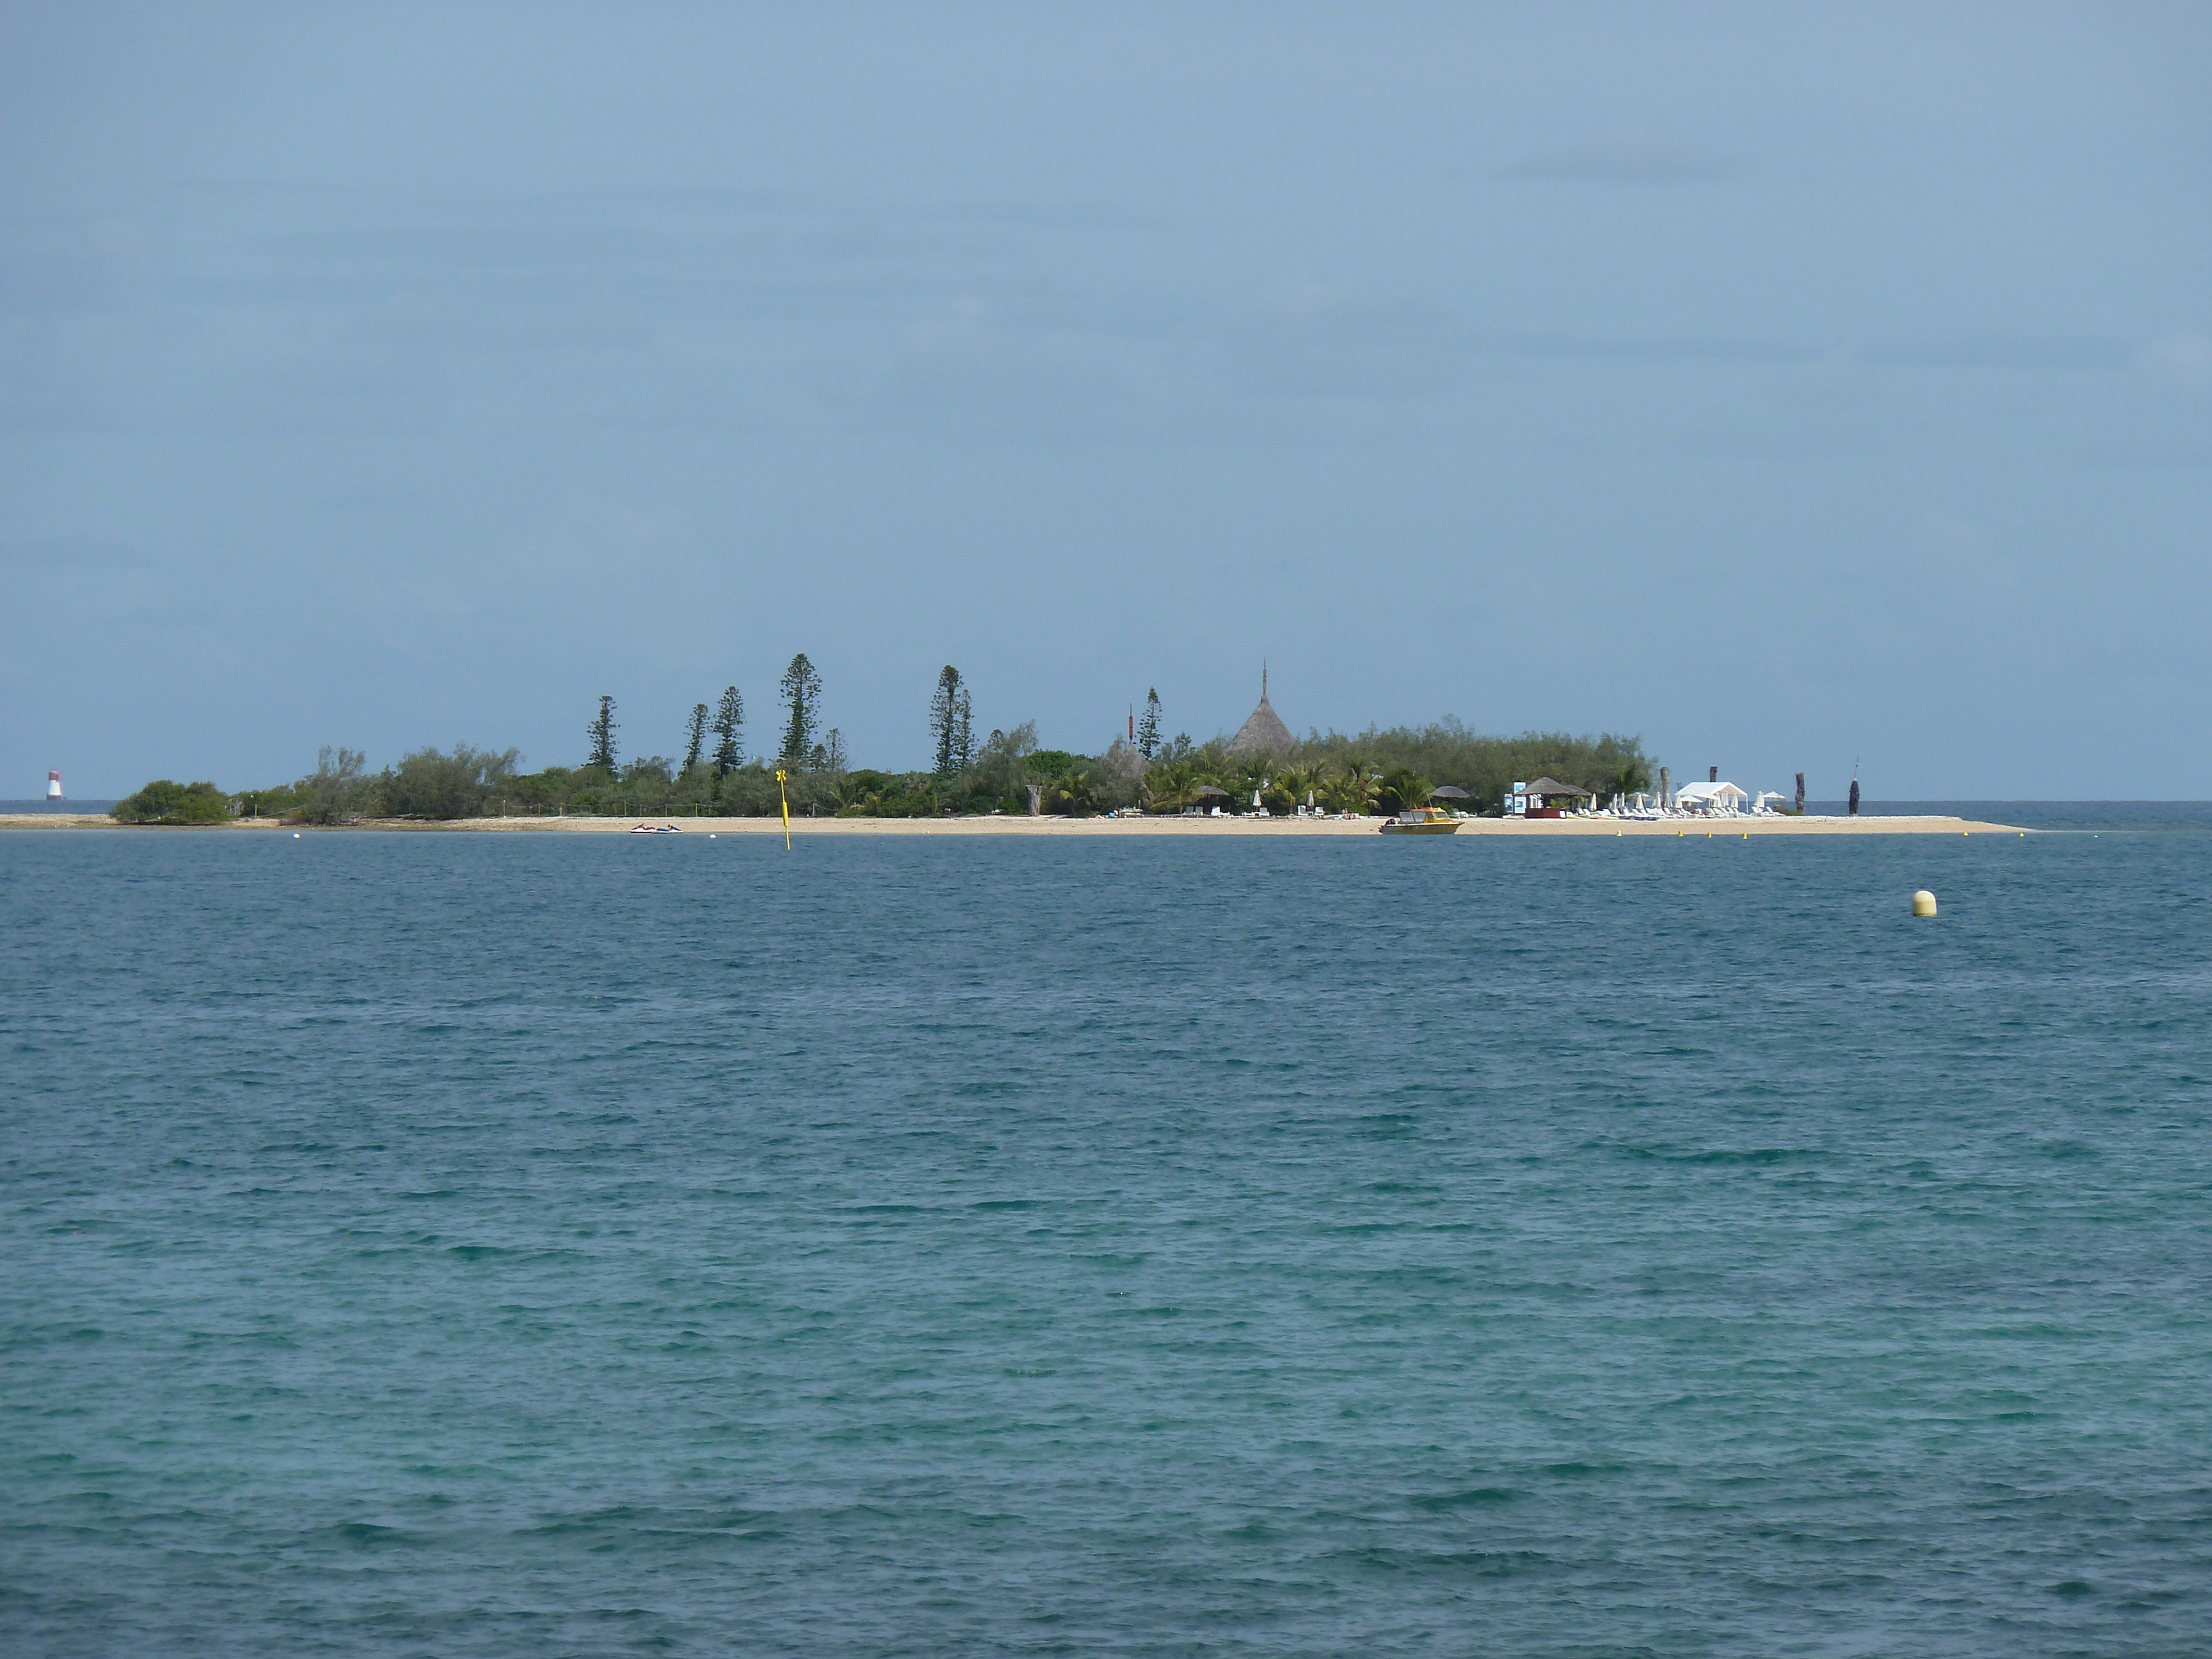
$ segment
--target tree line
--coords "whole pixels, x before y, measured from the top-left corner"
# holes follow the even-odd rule
[[[328,825],[380,817],[451,819],[489,815],[754,816],[775,813],[786,797],[799,814],[921,817],[984,813],[1227,811],[1286,812],[1297,805],[1364,814],[1399,811],[1448,783],[1468,792],[1470,806],[1495,812],[1513,781],[1548,775],[1605,795],[1650,788],[1654,767],[1636,737],[1530,732],[1510,738],[1478,734],[1453,719],[1420,727],[1370,728],[1356,734],[1313,731],[1285,753],[1231,755],[1225,737],[1198,744],[1185,732],[1169,737],[1158,690],[1150,690],[1131,734],[1091,755],[1040,748],[1033,720],[975,734],[971,687],[954,665],[941,669],[927,702],[932,763],[927,770],[889,771],[851,766],[840,729],[824,726],[821,675],[803,652],[793,657],[778,684],[779,719],[771,753],[748,753],[745,700],[736,684],[690,710],[678,758],[655,753],[623,758],[616,698],[604,694],[586,728],[582,763],[523,772],[517,750],[423,747],[373,773],[362,750],[325,745],[313,774],[279,786],[227,794],[211,784],[155,781],[113,810],[125,823],[213,823],[243,815]]]

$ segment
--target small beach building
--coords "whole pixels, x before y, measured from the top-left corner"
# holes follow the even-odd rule
[[[1744,802],[1749,799],[1747,793],[1729,781],[1715,781],[1685,785],[1676,792],[1676,806],[1689,811],[1709,813],[1734,814],[1740,811]]]
[[[1519,792],[1528,802],[1524,816],[1534,817],[1559,817],[1565,811],[1577,809],[1583,799],[1595,799],[1594,793],[1545,775],[1528,782]]]
[[[1257,707],[1227,744],[1227,754],[1236,757],[1285,753],[1295,749],[1297,739],[1273,708],[1268,697],[1267,668],[1263,665],[1261,697]]]

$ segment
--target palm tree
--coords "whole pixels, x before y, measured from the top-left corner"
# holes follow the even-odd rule
[[[1626,795],[1650,789],[1651,782],[1648,764],[1640,759],[1625,763],[1614,770],[1607,781],[1606,787],[1608,793]]]
[[[1380,780],[1372,765],[1362,759],[1355,757],[1346,760],[1341,769],[1326,777],[1319,793],[1322,803],[1333,811],[1364,812],[1373,802]]]
[[[1309,764],[1285,763],[1274,769],[1271,791],[1285,805],[1302,805],[1310,793],[1317,793],[1322,781],[1320,768]],[[1277,804],[1275,800],[1269,800],[1271,807]]]
[[[1195,804],[1197,789],[1204,781],[1194,763],[1186,760],[1153,765],[1146,773],[1142,784],[1147,810],[1157,811],[1180,811]]]
[[[1407,811],[1420,805],[1426,800],[1434,786],[1407,768],[1399,767],[1385,775],[1381,781],[1379,793],[1382,804],[1389,810],[1395,811]]]
[[[1054,798],[1063,811],[1072,813],[1089,805],[1091,798],[1090,773],[1085,770],[1072,769],[1048,785],[1048,794]]]
[[[1272,781],[1278,763],[1267,756],[1248,756],[1229,762],[1222,769],[1219,785],[1230,792],[1232,809],[1239,812],[1249,811],[1255,794],[1262,792]]]

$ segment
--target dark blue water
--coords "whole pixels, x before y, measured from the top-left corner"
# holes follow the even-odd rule
[[[273,836],[149,831],[0,836],[0,1650],[11,1654],[2182,1655],[2204,1651],[2212,1617],[2212,837],[2190,834],[1727,840],[802,840],[343,834]],[[1906,896],[1926,885],[1943,912],[1915,923]]]

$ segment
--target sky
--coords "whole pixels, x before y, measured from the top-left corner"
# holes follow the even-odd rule
[[[1839,796],[1855,765],[1872,799],[2212,797],[2212,8],[1139,5],[11,4],[0,21],[0,797],[37,794],[51,766],[87,799],[167,775],[241,788],[300,776],[329,743],[386,762],[428,744],[519,746],[528,766],[580,763],[599,696],[615,696],[623,754],[680,754],[687,710],[738,684],[754,746],[773,746],[777,678],[803,649],[856,764],[925,765],[928,696],[946,662],[971,682],[978,730],[1034,720],[1045,744],[1096,753],[1156,686],[1170,731],[1231,732],[1254,706],[1262,665],[1293,730],[1461,720],[1480,731],[1625,732],[1685,775]]]

